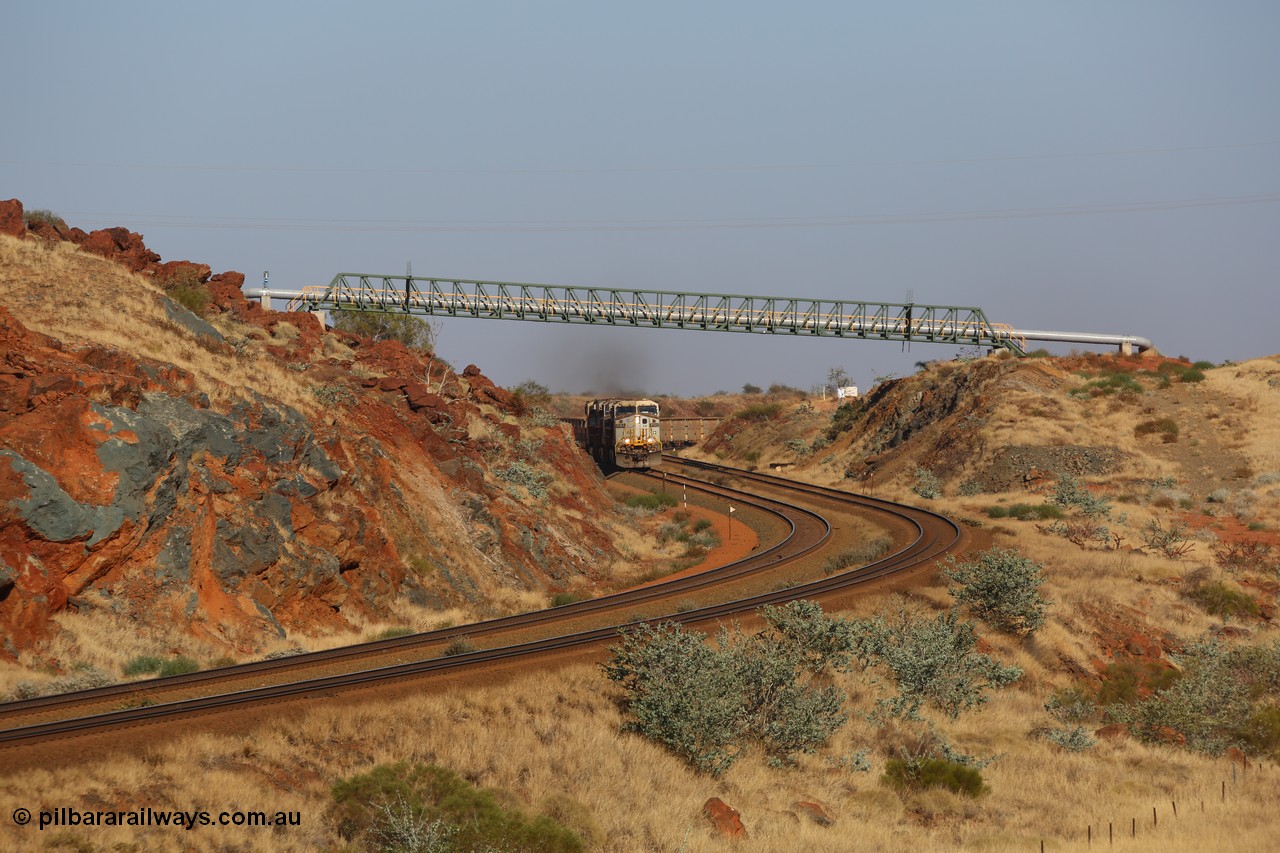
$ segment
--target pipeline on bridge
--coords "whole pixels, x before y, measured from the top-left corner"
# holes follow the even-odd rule
[[[289,299],[289,311],[342,310],[582,324],[800,335],[940,343],[1007,349],[1025,355],[1027,340],[1066,342],[1116,346],[1123,352],[1153,348],[1150,339],[1126,335],[1016,330],[1008,324],[990,323],[982,309],[975,307],[789,297],[776,297],[550,285],[341,272],[326,286],[309,287],[296,291],[269,290],[264,286],[261,297],[267,306],[272,296]]]
[[[1008,325],[990,323],[981,308],[909,303],[878,303],[827,299],[649,291],[342,273],[326,287],[309,287],[297,292],[264,291],[265,297],[290,295],[289,310],[352,310],[604,325],[803,335],[946,343],[1009,349],[1022,354],[1025,344]]]

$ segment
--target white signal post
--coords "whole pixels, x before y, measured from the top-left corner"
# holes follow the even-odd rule
[[[731,504],[728,511],[729,512],[728,521],[728,537],[731,542],[732,540],[732,516],[735,511],[735,509]]]

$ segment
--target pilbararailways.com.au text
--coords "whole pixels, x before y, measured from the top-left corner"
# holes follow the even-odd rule
[[[253,827],[301,826],[301,811],[278,811],[232,810],[217,812],[198,810],[162,810],[146,807],[130,810],[83,810],[66,807],[36,811],[37,829],[83,826],[169,827],[193,830],[199,827],[221,826]]]

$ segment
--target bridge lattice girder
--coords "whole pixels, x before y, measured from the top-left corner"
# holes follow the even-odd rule
[[[423,315],[749,333],[782,334],[943,343],[1009,349],[1022,355],[1026,340],[1008,325],[991,323],[978,307],[679,292],[547,285],[406,276],[339,273],[328,286],[307,287],[290,301],[289,310],[344,310]]]

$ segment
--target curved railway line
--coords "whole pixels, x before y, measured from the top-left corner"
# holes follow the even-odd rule
[[[397,683],[435,675],[466,673],[530,661],[569,650],[591,650],[613,641],[622,626],[661,619],[692,625],[713,622],[798,598],[829,599],[865,583],[930,563],[961,542],[962,534],[955,522],[926,510],[762,474],[671,457],[671,464],[701,474],[702,478],[666,473],[669,481],[779,518],[786,533],[777,544],[714,570],[628,590],[569,605],[424,633],[180,676],[124,684],[0,705],[0,747],[9,752],[77,735],[114,732],[138,726],[235,709],[258,708],[275,703]],[[805,558],[829,540],[833,526],[817,511],[791,503],[793,499],[834,505],[891,521],[907,532],[905,546],[864,566],[784,588],[671,613],[672,603],[696,594],[711,595],[729,584],[756,584]],[[460,638],[506,644],[444,657],[443,645]],[[749,484],[756,494],[706,480],[706,476]],[[529,637],[538,630],[555,629],[555,636]],[[773,491],[796,498],[769,497]]]

